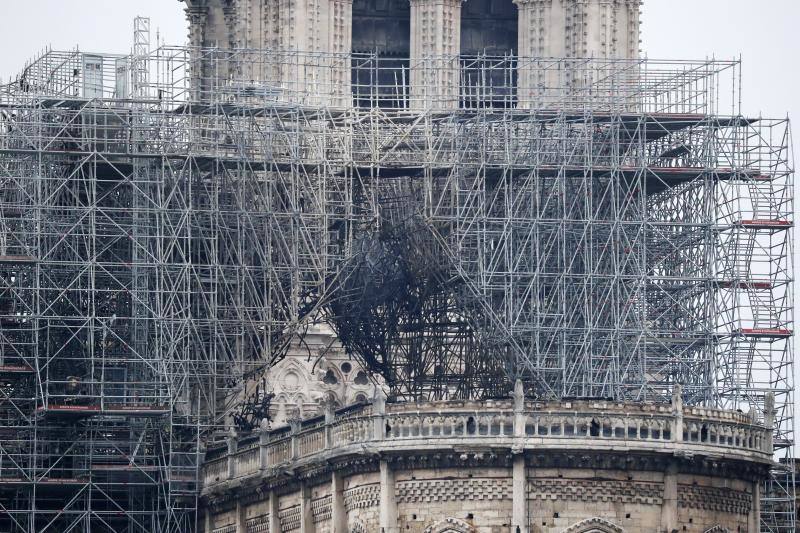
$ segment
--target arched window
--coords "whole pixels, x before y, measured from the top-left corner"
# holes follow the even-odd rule
[[[352,8],[352,50],[354,55],[352,69],[352,88],[355,105],[363,107],[370,107],[374,105],[391,108],[402,106],[406,98],[410,50],[410,4],[408,0],[354,0]]]
[[[468,523],[459,519],[450,517],[452,518],[447,518],[425,529],[423,533],[474,533],[475,529]]]
[[[624,533],[624,529],[605,519],[597,517],[584,520],[573,525],[566,529],[563,533]]]
[[[481,108],[485,107],[504,108],[513,106],[516,82],[516,66],[513,57],[518,47],[518,9],[512,0],[470,0],[463,4],[461,18],[461,51],[462,61],[461,78],[462,106],[469,108]]]

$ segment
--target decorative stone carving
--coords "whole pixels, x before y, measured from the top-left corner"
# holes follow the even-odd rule
[[[411,35],[410,50],[411,88],[411,106],[419,109],[432,108],[437,109],[458,107],[459,77],[460,29],[462,0],[411,0]]]
[[[378,506],[380,499],[380,486],[377,482],[372,484],[364,485],[350,489],[344,492],[345,510],[350,511],[357,509],[361,509]]]
[[[246,521],[246,533],[270,533],[270,528],[269,526],[270,518],[268,514],[267,514],[251,518]]]
[[[361,521],[355,520],[349,527],[349,533],[369,533],[365,526],[360,522]]]
[[[679,506],[710,511],[715,511],[745,515],[749,513],[752,507],[752,495],[747,493],[731,489],[711,487],[704,487],[680,484],[678,489],[679,497]]]
[[[564,530],[564,533],[624,533],[624,529],[603,518],[595,517],[577,523]]]
[[[476,530],[468,523],[460,519],[449,517],[431,526],[427,527],[424,531],[424,533],[475,533]]]
[[[313,500],[311,505],[314,523],[323,521],[330,520],[332,511],[331,504],[331,495],[326,496]]]
[[[535,479],[528,482],[529,499],[534,500],[577,501],[584,502],[609,502],[629,504],[652,505],[661,505],[663,496],[663,484],[657,483],[610,481],[553,479]]]
[[[489,500],[506,500],[511,498],[512,488],[510,479],[485,478],[481,479],[472,478],[465,480],[450,480],[442,479],[402,481],[397,483],[396,493],[397,501],[405,503],[424,503],[450,501]]]
[[[266,376],[266,389],[275,395],[270,408],[271,426],[278,427],[286,424],[293,411],[301,418],[323,414],[325,402],[332,402],[335,407],[355,403],[357,398],[366,400],[373,397],[375,388],[373,381],[361,379],[361,375],[366,376],[361,366],[355,361],[349,358],[333,332],[326,324],[310,325],[302,342],[297,338],[292,342],[285,358],[270,369]]]
[[[301,509],[299,503],[289,508],[280,510],[278,514],[281,526],[281,531],[289,531],[300,528],[301,520]]]

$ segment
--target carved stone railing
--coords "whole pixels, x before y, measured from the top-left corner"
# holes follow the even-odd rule
[[[354,454],[417,450],[422,452],[462,445],[513,449],[518,452],[528,448],[540,450],[625,450],[659,453],[716,456],[766,463],[772,461],[771,415],[760,421],[750,414],[700,407],[683,407],[679,401],[673,404],[617,403],[606,401],[566,401],[549,403],[518,400],[481,401],[461,401],[385,404],[382,400],[370,405],[354,406],[274,430],[263,429],[245,437],[230,436],[226,446],[210,450],[203,468],[204,492],[212,491],[229,482],[256,476],[271,476],[292,466]]]

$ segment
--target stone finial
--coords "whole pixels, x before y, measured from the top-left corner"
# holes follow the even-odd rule
[[[673,388],[672,399],[672,406],[674,411],[678,413],[682,413],[683,409],[682,384],[675,384]]]
[[[229,453],[235,453],[237,446],[238,442],[237,441],[238,435],[235,428],[232,426],[230,426],[227,435],[227,441],[228,449]]]
[[[772,430],[774,426],[775,420],[775,398],[774,393],[769,393],[765,394],[764,405],[764,415],[765,425],[768,429]]]
[[[515,411],[520,411],[524,410],[525,394],[524,389],[524,385],[521,379],[517,379],[515,383],[513,391],[514,407]]]
[[[335,401],[333,395],[327,395],[323,401],[323,405],[325,420],[326,423],[332,423],[335,418],[335,412],[336,408]]]
[[[279,425],[283,421],[287,419],[286,402],[281,398],[278,403],[278,406],[276,414],[274,418]]]
[[[261,419],[259,423],[259,427],[260,431],[265,432],[269,430],[269,421],[266,417]]]
[[[372,403],[375,414],[385,414],[386,399],[386,395],[381,387],[376,387]]]

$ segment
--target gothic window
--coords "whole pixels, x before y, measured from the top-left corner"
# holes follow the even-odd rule
[[[330,385],[334,385],[338,384],[338,380],[334,372],[330,369],[329,369],[324,376],[323,381],[323,383]]]
[[[381,107],[390,108],[402,107],[407,95],[407,88],[402,82],[409,79],[410,34],[410,4],[408,0],[354,0],[352,8],[352,50],[354,54],[352,68],[352,89],[356,106],[368,107],[376,104]]]
[[[499,108],[513,107],[514,103],[516,80],[516,64],[509,56],[513,55],[518,47],[518,9],[512,0],[470,0],[462,5],[461,17],[460,52],[462,59],[461,71],[462,99],[461,105],[466,108],[492,107]]]

